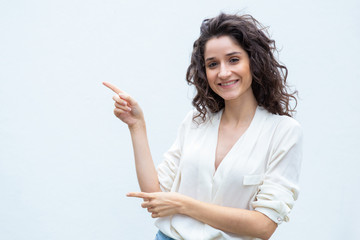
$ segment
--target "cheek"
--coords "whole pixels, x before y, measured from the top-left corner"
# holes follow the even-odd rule
[[[205,72],[206,76],[206,77],[209,83],[211,83],[211,82],[216,80],[216,73],[212,72],[214,71],[208,71],[208,70]]]
[[[210,74],[208,70],[205,70],[205,75],[208,80],[209,78]]]
[[[214,84],[208,77],[207,81],[207,85],[212,89],[213,89],[213,86]]]
[[[212,77],[211,76],[207,76],[207,84],[210,89],[211,89],[215,92],[216,91],[215,84],[215,83]]]
[[[244,66],[241,70],[241,75],[243,76],[248,80],[246,81],[250,81],[251,83],[252,79],[252,74],[251,70],[249,66]]]
[[[212,76],[208,76],[207,79],[207,83],[209,87],[213,90],[214,90],[214,86],[216,85],[214,78]]]
[[[249,73],[246,78],[246,85],[251,86],[252,84],[252,77],[251,73]]]
[[[249,63],[246,67],[246,71],[251,78],[252,78],[252,72],[250,64]]]
[[[207,85],[211,85],[211,74],[210,76],[209,71],[205,70],[205,74],[206,80]]]

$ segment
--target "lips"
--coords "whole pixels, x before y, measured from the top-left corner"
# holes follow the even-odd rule
[[[224,86],[228,86],[236,83],[238,80],[232,80],[234,81],[229,81],[221,83],[220,83],[217,85]]]

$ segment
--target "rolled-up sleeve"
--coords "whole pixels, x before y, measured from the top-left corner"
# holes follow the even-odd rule
[[[168,151],[163,155],[163,161],[159,164],[157,168],[158,176],[160,187],[163,192],[170,192],[175,180],[178,171],[183,145],[184,140],[186,133],[187,126],[191,123],[193,114],[193,110],[187,114],[187,115],[181,124],[178,130],[177,136],[175,141]]]
[[[157,171],[158,173],[158,178],[160,183],[160,187],[162,191],[166,192],[170,192],[172,186],[175,179],[176,174],[178,170],[179,162],[181,155],[181,150],[178,137],[174,143],[171,147],[164,155],[164,159],[162,163],[158,165]]]
[[[289,221],[288,215],[293,208],[295,200],[297,200],[299,192],[299,188],[298,184],[302,157],[302,131],[300,126],[294,119],[286,118],[280,122],[273,137],[273,144],[270,153],[270,157],[262,184],[259,186],[259,190],[252,205],[255,210],[264,214],[278,224]]]

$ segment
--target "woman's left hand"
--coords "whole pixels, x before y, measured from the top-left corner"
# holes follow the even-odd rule
[[[184,207],[183,203],[187,197],[181,194],[174,192],[155,192],[151,193],[139,192],[127,193],[127,197],[134,197],[141,198],[145,201],[140,205],[144,208],[147,208],[148,212],[150,212],[153,218],[164,217],[176,214],[181,214]]]

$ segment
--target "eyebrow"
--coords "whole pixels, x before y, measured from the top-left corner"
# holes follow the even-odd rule
[[[241,52],[232,52],[227,54],[226,55],[226,56],[230,56],[238,54],[241,54]],[[216,59],[214,58],[216,57],[212,57],[208,58],[204,61],[206,62],[212,60]]]

